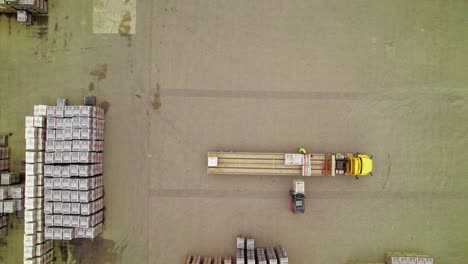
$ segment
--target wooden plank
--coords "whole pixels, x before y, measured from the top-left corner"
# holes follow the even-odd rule
[[[311,173],[310,177],[311,176],[329,176],[325,174],[324,175],[325,171],[321,170],[312,170]],[[309,176],[304,176],[307,177]]]
[[[266,153],[246,152],[208,152],[208,157],[228,158],[237,159],[275,159],[284,160],[284,154],[282,153]]]
[[[322,161],[322,164],[318,165],[311,165],[312,170],[324,170],[325,165]]]
[[[301,175],[303,170],[299,169],[290,170],[280,169],[255,169],[233,168],[214,168],[210,167],[209,169],[208,167],[208,173],[211,174],[237,174],[264,175]]]
[[[248,164],[269,164],[280,165],[284,165],[284,160],[263,159],[230,159],[220,158],[222,159],[218,159],[218,163],[231,164],[247,163]],[[312,160],[310,165],[323,165],[324,161],[325,160]],[[292,166],[290,165],[285,165],[288,166]]]
[[[226,163],[237,164],[241,163],[258,164],[267,164],[284,165],[284,160],[268,159],[231,159],[219,158],[218,161],[218,163]]]
[[[325,154],[315,153],[311,153],[311,160],[325,160]]]
[[[254,168],[263,169],[261,168],[268,169],[292,169],[299,170],[303,167],[301,166],[284,165],[266,164],[262,164],[242,163],[229,163],[219,162],[217,167],[220,168]],[[314,169],[321,169],[323,165],[312,165],[314,166],[318,166],[318,167]]]
[[[212,258],[210,257],[204,257],[203,262],[203,264],[212,264]]]
[[[185,264],[191,264],[193,257],[194,256],[187,256],[185,262]]]
[[[201,256],[194,256],[191,264],[201,264]]]

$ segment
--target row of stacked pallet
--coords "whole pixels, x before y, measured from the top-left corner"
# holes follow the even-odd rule
[[[27,25],[31,25],[33,20],[33,16],[48,14],[48,4],[47,0],[0,0],[0,12],[4,12],[8,13],[17,12],[17,21],[23,24]]]
[[[385,263],[381,262],[372,262],[354,261],[350,261],[346,263],[350,264],[434,264],[434,258],[428,254],[422,253],[409,252],[401,251],[395,251],[393,252],[385,252]]]
[[[53,259],[53,241],[45,239],[44,218],[44,203],[43,199],[44,191],[43,185],[44,181],[43,173],[46,123],[46,119],[40,106],[34,106],[34,116],[26,116],[25,121],[25,139],[26,143],[25,164],[25,208],[24,219],[25,223],[24,234],[24,263],[50,263]]]
[[[75,238],[86,238],[93,239],[102,233],[104,202],[103,198],[104,192],[103,181],[104,112],[102,108],[91,105],[68,106],[65,99],[56,106],[44,106],[45,110],[47,129],[45,133],[46,137],[44,163],[44,191],[45,235],[46,239],[61,240],[71,240]]]
[[[8,215],[17,212],[22,211],[24,207],[24,187],[20,184],[20,174],[16,172],[11,172],[9,168],[9,148],[4,145],[7,140],[3,139],[0,145],[0,239],[5,238],[7,231]],[[1,136],[5,138],[7,136]]]
[[[237,238],[237,249],[236,264],[269,264],[273,263],[278,264],[288,264],[288,258],[287,254],[285,250],[282,246],[259,248],[255,248],[255,243],[254,238],[240,235]]]
[[[229,256],[223,257],[202,257],[198,255],[191,255],[187,256],[185,260],[185,264],[232,264],[230,263],[241,264],[288,264],[288,256],[285,250],[282,246],[261,248],[255,248],[255,242],[254,238],[250,237],[246,237],[240,234],[237,238],[236,255],[233,263],[233,258]]]
[[[433,257],[423,253],[407,252],[398,251],[396,252],[387,252],[385,253],[386,263],[389,264],[432,264],[435,262],[434,261]]]

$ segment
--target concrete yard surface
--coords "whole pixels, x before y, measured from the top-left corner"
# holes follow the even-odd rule
[[[120,29],[94,24],[97,0],[49,0],[50,13],[30,27],[19,25],[13,16],[0,15],[0,133],[11,133],[12,167],[20,171],[24,157],[24,116],[32,114],[33,104],[54,104],[56,97],[65,97],[77,105],[84,95],[96,95],[100,104],[106,108],[105,175],[105,231],[99,240],[55,244],[56,263],[182,263],[186,254],[235,255],[235,236],[240,233],[255,236],[257,246],[284,246],[294,264],[341,264],[351,260],[384,262],[384,251],[421,251],[434,256],[437,264],[460,264],[468,259],[468,187],[466,151],[468,145],[468,2],[463,0],[443,1],[364,0],[356,1],[321,0],[193,1],[172,0],[158,1],[108,1],[112,6],[105,6]],[[374,175],[357,180],[352,177],[306,178],[306,212],[302,216],[290,213],[288,193],[293,177],[206,175],[206,152],[214,151],[295,152],[301,145],[311,152],[360,152],[374,155]],[[20,263],[22,259],[22,219],[13,219],[8,237],[0,246],[0,263]],[[110,31],[103,35],[96,28]]]

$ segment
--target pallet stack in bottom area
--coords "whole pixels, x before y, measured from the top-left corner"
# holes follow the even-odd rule
[[[232,262],[232,257],[228,256],[224,257],[205,257],[203,258],[197,255],[187,256],[184,263],[187,264],[229,264],[233,263],[238,264],[288,264],[288,258],[287,254],[285,250],[282,246],[262,248],[255,248],[254,238],[250,237],[246,237],[239,234],[236,241],[236,253],[235,260],[236,261]]]
[[[24,216],[25,220],[24,239],[24,263],[49,263],[53,261],[53,241],[45,239],[44,218],[44,207],[43,196],[44,192],[43,185],[44,180],[43,175],[45,128],[45,118],[36,106],[34,109],[34,116],[27,116],[25,119],[25,136],[26,140],[25,167],[25,212]]]
[[[423,253],[403,252],[386,252],[385,255],[386,260],[387,264],[401,264],[405,263],[412,264],[433,264],[434,262],[433,257],[430,256]]]
[[[422,253],[395,251],[397,252],[386,252],[385,255],[386,262],[385,263],[379,262],[380,263],[372,262],[352,261],[346,262],[349,264],[433,264],[434,262],[434,258],[426,254]]]
[[[85,105],[71,106],[66,105],[66,100],[58,100],[57,106],[41,106],[45,109],[47,131],[45,147],[44,166],[45,232],[46,238],[56,240],[71,240],[75,238],[86,238],[93,239],[102,233],[102,228],[104,204],[103,174],[104,118],[104,110],[98,107]]]

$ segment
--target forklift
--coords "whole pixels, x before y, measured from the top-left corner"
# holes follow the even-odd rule
[[[294,180],[293,183],[293,189],[289,191],[291,199],[290,202],[290,206],[291,210],[294,214],[298,214],[306,212],[305,211],[305,189],[304,187],[305,185],[303,180]]]
[[[304,201],[305,203],[305,198],[304,194],[300,193],[295,193],[294,190],[290,190],[291,201],[290,206],[291,204],[291,209],[294,214],[304,213],[305,211],[305,206]]]

